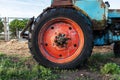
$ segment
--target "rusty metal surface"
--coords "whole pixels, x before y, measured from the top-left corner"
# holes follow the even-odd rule
[[[52,5],[52,7],[63,6],[69,6],[73,5],[72,0],[53,0],[51,7]]]
[[[105,8],[106,7],[104,2],[100,0],[98,0],[101,4],[101,8]]]
[[[109,9],[110,12],[114,12],[115,11],[119,13],[120,13],[120,9]]]
[[[92,20],[93,28],[93,30],[101,30],[105,29],[105,27],[106,21],[104,20],[100,21],[96,20]]]

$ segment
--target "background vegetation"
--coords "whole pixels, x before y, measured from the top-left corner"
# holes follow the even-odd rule
[[[4,31],[4,26],[0,17],[0,33]]]
[[[13,19],[15,20],[11,21],[9,25],[11,33],[12,36],[14,37],[18,36],[16,35],[20,33],[17,33],[22,30],[26,25],[28,21],[27,19],[17,20],[19,19]]]

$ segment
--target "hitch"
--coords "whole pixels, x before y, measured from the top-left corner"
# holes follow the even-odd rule
[[[31,29],[32,25],[34,22],[34,17],[30,18],[30,19],[27,24],[25,28],[23,30],[20,35],[21,37],[27,39],[28,41],[29,37],[29,33],[24,33],[29,29]]]

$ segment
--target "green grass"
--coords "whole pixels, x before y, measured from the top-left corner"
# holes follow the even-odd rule
[[[71,75],[80,71],[79,69],[73,70],[52,70],[48,68],[46,68],[37,64],[32,57],[20,57],[17,55],[13,55],[11,56],[0,53],[0,80],[66,80],[69,76],[67,75]],[[117,60],[114,57],[113,53],[104,54],[96,53],[97,54],[93,54],[89,59],[86,65],[86,67],[82,66],[84,67],[84,70],[86,70],[90,73],[92,73],[96,72],[101,75],[105,76],[106,74],[110,74],[109,79],[112,80],[120,80],[119,73],[120,68],[118,64],[120,63],[118,62],[118,63],[114,61],[114,59]],[[93,78],[87,75],[86,75],[82,77],[78,75],[73,78],[76,80],[93,80]],[[118,60],[119,62],[119,59],[117,59]]]
[[[0,80],[56,80],[58,77],[58,75],[56,74],[51,70],[47,68],[42,67],[44,66],[40,66],[33,60],[31,59],[33,58],[22,58],[15,56],[9,56],[4,54],[0,54]]]

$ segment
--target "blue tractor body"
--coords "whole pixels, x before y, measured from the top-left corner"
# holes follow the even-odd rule
[[[88,15],[93,23],[93,29],[94,31],[92,32],[96,31],[102,33],[97,35],[96,36],[96,32],[94,34],[94,45],[100,46],[103,45],[107,45],[117,41],[120,41],[120,10],[116,9],[109,9],[109,5],[110,6],[108,2],[105,2],[104,4],[103,0],[75,0],[73,4],[83,11],[84,11],[84,13]],[[106,28],[107,27],[112,27],[112,30],[108,29],[107,31]],[[114,32],[113,30],[114,28]]]
[[[76,0],[74,4],[76,6],[80,9],[84,11],[92,20],[100,21],[108,19],[107,18],[107,13],[109,12],[105,11],[108,9],[107,5],[105,5],[101,0],[97,1],[99,0]]]

